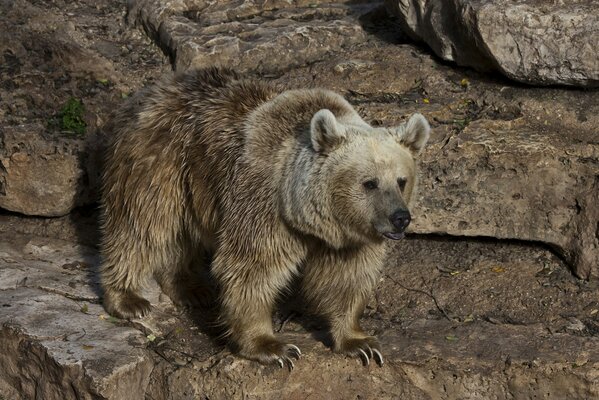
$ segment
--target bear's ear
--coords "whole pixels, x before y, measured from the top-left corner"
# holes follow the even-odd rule
[[[338,123],[333,113],[327,109],[323,109],[316,112],[311,121],[311,139],[312,145],[315,151],[325,153],[334,149],[340,145],[346,138],[344,127]]]
[[[424,116],[420,113],[416,113],[411,116],[409,120],[395,129],[397,136],[399,142],[409,148],[412,153],[416,155],[419,154],[426,144],[430,136],[430,125]]]

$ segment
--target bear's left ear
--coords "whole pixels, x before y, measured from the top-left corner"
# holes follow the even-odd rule
[[[322,109],[315,113],[311,121],[311,139],[312,145],[315,151],[325,153],[334,149],[344,141],[346,137],[344,127],[338,123],[333,113],[327,109]]]
[[[430,125],[424,116],[420,113],[416,113],[411,116],[409,120],[395,129],[395,133],[397,134],[397,138],[399,142],[409,148],[412,153],[416,155],[419,154],[426,144],[430,136]]]

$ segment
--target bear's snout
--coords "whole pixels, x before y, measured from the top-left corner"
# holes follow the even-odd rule
[[[401,209],[394,212],[389,218],[390,221],[394,228],[399,232],[404,232],[406,228],[407,228],[411,221],[411,216],[408,210]]]

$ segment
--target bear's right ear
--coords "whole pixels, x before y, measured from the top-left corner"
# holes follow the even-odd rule
[[[323,109],[316,112],[311,121],[311,139],[312,145],[315,151],[325,153],[331,151],[340,145],[344,141],[346,137],[343,126],[338,123],[333,113],[327,109]]]

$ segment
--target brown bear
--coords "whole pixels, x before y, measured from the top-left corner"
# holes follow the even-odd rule
[[[295,345],[281,342],[274,335],[271,321],[274,303],[293,278],[298,276],[305,305],[328,322],[334,351],[384,363],[378,340],[363,331],[358,323],[367,299],[377,282],[385,257],[388,240],[402,238],[411,218],[408,207],[413,196],[417,177],[415,159],[429,138],[429,125],[423,116],[415,113],[406,123],[394,128],[375,128],[363,121],[344,97],[324,89],[277,90],[265,82],[242,78],[228,69],[207,68],[176,75],[134,96],[113,120],[113,134],[105,159],[102,201],[102,281],[105,307],[109,313],[122,318],[139,317],[150,311],[150,303],[138,293],[146,277],[153,275],[176,304],[191,303],[201,297],[201,282],[193,281],[190,267],[198,268],[210,253],[212,260],[210,270],[220,289],[222,318],[233,344],[241,356],[264,363],[286,364],[291,368],[301,353]]]

